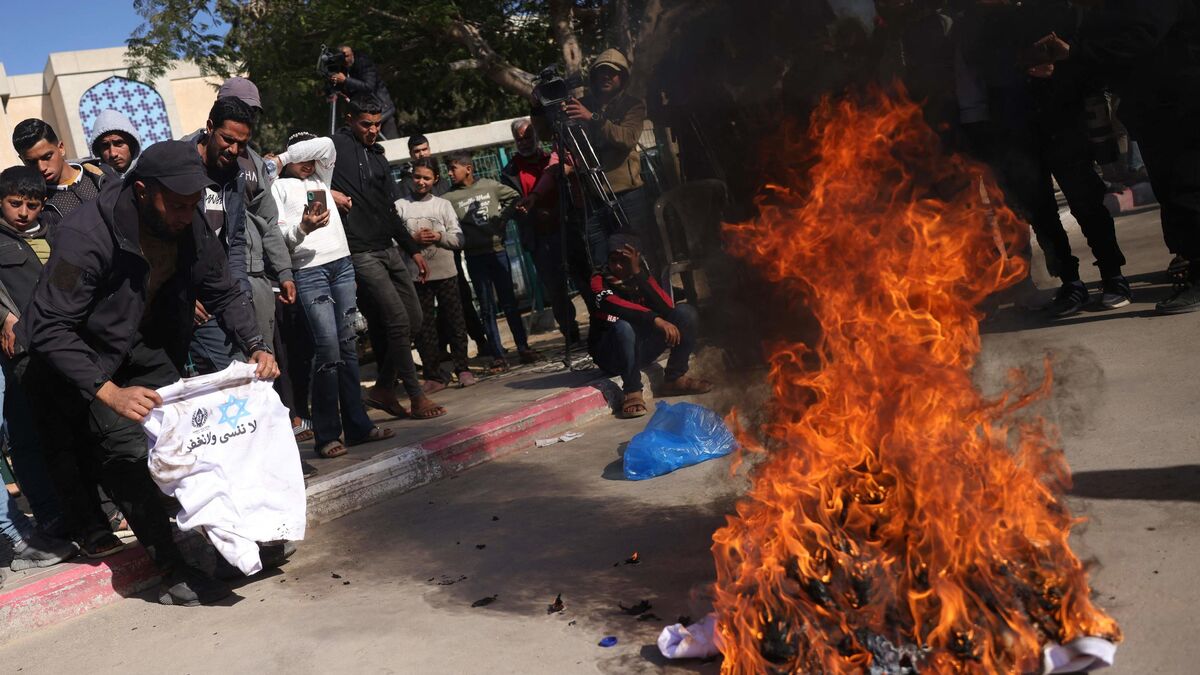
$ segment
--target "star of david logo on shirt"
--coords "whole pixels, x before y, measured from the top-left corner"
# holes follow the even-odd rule
[[[248,398],[237,398],[230,395],[225,403],[216,407],[220,412],[220,418],[217,424],[227,424],[231,429],[235,429],[242,418],[250,416],[246,408]]]

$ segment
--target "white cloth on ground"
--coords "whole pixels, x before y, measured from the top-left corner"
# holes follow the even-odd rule
[[[1081,673],[1108,667],[1114,664],[1116,645],[1107,639],[1096,637],[1082,637],[1062,645],[1050,643],[1044,649],[1043,675],[1056,675],[1062,673]]]
[[[143,423],[150,446],[148,463],[151,475],[163,492],[179,501],[181,509],[176,518],[180,530],[201,528],[222,557],[248,576],[262,570],[257,542],[304,539],[306,516],[305,486],[290,417],[269,380],[255,379],[256,365],[236,362],[221,372],[179,381],[157,391],[164,401]]]
[[[657,640],[657,644],[663,656],[669,659],[700,658],[709,658],[717,655],[719,651],[715,643],[715,632],[717,617],[715,613],[710,613],[701,621],[685,627],[680,622],[664,628]]]

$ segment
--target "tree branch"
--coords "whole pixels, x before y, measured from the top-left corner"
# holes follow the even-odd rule
[[[448,64],[450,71],[473,70],[481,69],[482,63],[477,59],[472,58],[455,61]]]
[[[461,20],[452,20],[445,30],[446,37],[464,46],[478,63],[478,67],[487,77],[507,91],[528,99],[532,93],[534,76],[509,62],[493,49],[482,35],[477,26]]]

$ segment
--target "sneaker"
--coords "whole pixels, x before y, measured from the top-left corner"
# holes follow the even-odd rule
[[[1087,303],[1089,295],[1086,287],[1080,280],[1063,284],[1048,308],[1050,315],[1055,318],[1065,318],[1078,313]]]
[[[159,585],[159,602],[164,605],[179,606],[195,606],[214,603],[230,595],[231,591],[228,585],[204,574],[195,568],[185,565],[181,565],[165,576]]]
[[[10,569],[17,571],[33,568],[40,568],[52,566],[74,557],[80,550],[74,542],[52,538],[42,534],[38,533],[13,545],[13,558],[10,564]]]
[[[1100,302],[1103,307],[1107,309],[1114,309],[1128,306],[1132,301],[1132,297],[1130,285],[1124,276],[1118,275],[1118,276],[1103,280],[1102,285],[1103,292]]]
[[[1156,310],[1162,314],[1181,314],[1200,310],[1200,280],[1193,278],[1176,282],[1171,296],[1156,304]]]
[[[465,388],[477,384],[477,380],[473,373],[469,371],[464,371],[459,373],[458,374],[458,378],[459,388]]]

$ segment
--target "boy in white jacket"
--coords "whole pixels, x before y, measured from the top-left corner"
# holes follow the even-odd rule
[[[278,207],[280,228],[291,253],[298,294],[314,343],[314,369],[311,384],[312,409],[317,454],[326,458],[345,455],[347,446],[392,437],[392,430],[377,428],[367,415],[361,394],[356,335],[351,321],[357,313],[355,276],[344,229],[329,187],[336,156],[333,140],[302,132],[291,136],[287,150],[276,157],[266,156],[265,161],[273,162],[282,177],[272,184],[271,191]]]

